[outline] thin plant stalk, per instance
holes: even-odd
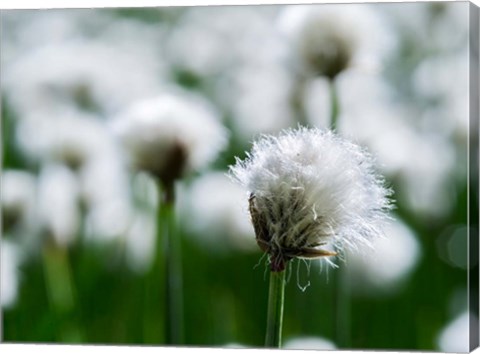
[[[167,325],[166,321],[159,321],[159,318],[165,317],[166,296],[164,288],[165,280],[165,269],[164,254],[165,248],[163,236],[162,222],[160,216],[160,205],[157,209],[156,235],[155,258],[149,273],[144,282],[144,292],[145,296],[143,322],[144,327],[143,332],[144,340],[144,344],[154,344],[165,343],[165,328]]]
[[[336,272],[335,277],[334,289],[335,295],[334,297],[335,301],[335,332],[336,342],[339,347],[344,348],[349,345],[349,323],[350,317],[349,286],[348,276],[344,268],[340,267]],[[330,98],[331,102],[330,107],[331,107],[330,116],[330,129],[338,131],[338,122],[340,111],[340,107],[336,85],[334,79],[329,80]]]
[[[265,347],[278,348],[282,347],[281,346],[282,328],[283,318],[285,283],[285,276],[286,271],[270,271],[270,279],[268,300],[267,321],[267,326],[265,343]]]
[[[334,286],[335,312],[336,323],[335,324],[335,336],[336,342],[339,348],[346,348],[349,346],[350,332],[350,308],[349,293],[350,289],[348,275],[343,267],[336,270]]]
[[[67,248],[57,245],[52,242],[47,242],[42,251],[43,265],[45,276],[47,294],[52,309],[62,320],[71,316],[75,308],[75,291]],[[83,337],[79,327],[74,321],[66,325],[62,325],[59,334],[59,339],[63,342],[81,342]]]
[[[331,130],[337,131],[338,129],[338,119],[340,111],[338,96],[334,79],[330,79],[329,82],[330,102],[331,100],[330,108],[331,106],[330,115],[330,126]]]
[[[181,248],[181,241],[179,236],[176,231],[175,206],[174,184],[164,187],[163,199],[159,205],[158,210],[157,228],[159,239],[164,239],[165,245],[164,251],[165,259],[165,313],[166,317],[165,332],[165,339],[167,344],[183,344],[183,298]]]

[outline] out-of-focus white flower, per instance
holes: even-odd
[[[26,53],[6,67],[2,81],[9,102],[19,117],[40,112],[47,114],[57,107],[75,107],[79,109],[109,114],[117,111],[136,100],[157,91],[160,86],[159,78],[161,74],[160,61],[155,61],[134,51],[126,50],[123,46],[117,47],[99,41],[83,39],[64,43],[48,44]]]
[[[437,346],[441,352],[468,353],[470,350],[470,342],[469,344],[470,333],[477,331],[478,334],[478,328],[470,328],[471,323],[472,325],[476,321],[470,321],[470,316],[476,316],[473,314],[466,311],[459,315],[444,327],[437,338]]]
[[[46,11],[31,10],[5,11],[2,17],[2,64],[7,66],[34,49],[41,47],[48,43],[52,44],[63,43],[70,41],[76,41],[90,35],[95,35],[98,31],[111,22],[111,17],[107,15],[108,11],[89,9],[50,9]]]
[[[94,243],[114,241],[123,238],[130,222],[131,222],[131,205],[125,200],[121,198],[116,199],[108,199],[92,205],[85,216],[85,235],[87,240]]]
[[[336,349],[336,345],[332,342],[326,339],[319,337],[295,337],[297,338],[292,338],[286,341],[282,347],[285,349],[310,350],[327,350]]]
[[[280,43],[272,38],[271,34],[275,32],[271,25],[272,18],[276,10],[276,6],[234,7],[224,6],[222,7],[199,7],[188,9],[180,19],[178,23],[166,39],[166,54],[175,69],[180,69],[202,77],[212,77],[229,70],[246,61],[261,60],[266,56],[274,55]],[[231,43],[236,43],[232,47]]]
[[[405,114],[398,111],[393,107],[371,107],[365,111],[363,110],[353,111],[341,116],[340,123],[341,130],[347,135],[367,146],[378,158],[379,166],[385,174],[399,182],[399,197],[420,215],[440,216],[447,212],[451,206],[452,190],[448,187],[452,185],[452,174],[455,162],[455,152],[452,145],[442,136],[420,132],[401,115]],[[435,158],[442,155],[442,159]]]
[[[94,157],[89,161],[80,172],[79,176],[82,199],[86,204],[88,211],[86,218],[86,237],[92,241],[107,241],[122,237],[126,231],[130,221],[132,210],[127,168],[122,158],[120,149],[114,143],[112,136],[106,134],[104,149],[98,151],[98,155]]]
[[[246,7],[233,8],[228,7],[208,8],[197,8],[188,10],[167,40],[167,52],[174,68],[197,76],[208,83],[209,90],[213,89],[212,95],[216,104],[224,109],[232,119],[233,131],[243,140],[250,141],[253,136],[259,133],[273,133],[291,125],[293,116],[289,104],[289,94],[291,83],[291,74],[285,65],[286,43],[272,24],[278,7],[274,6],[264,7]]]
[[[383,185],[383,181],[374,171],[372,158],[357,146],[335,135],[331,132],[314,129],[301,128],[297,130],[288,130],[278,137],[266,136],[254,143],[252,151],[244,162],[237,160],[237,164],[231,168],[232,175],[250,192],[250,211],[259,247],[270,254],[272,270],[281,270],[289,259],[296,257],[311,258],[336,254],[317,247],[329,244],[339,251],[344,247],[355,249],[365,246],[371,246],[374,239],[383,233],[381,228],[390,204],[387,197],[391,193]]]
[[[248,348],[248,346],[246,346],[246,345],[234,342],[230,343],[228,343],[222,346],[224,348],[231,348],[233,349],[237,348],[239,349],[244,348]]]
[[[150,172],[162,180],[168,180],[175,179],[189,171],[203,168],[214,159],[227,142],[227,130],[220,124],[218,115],[207,103],[196,96],[177,93],[166,93],[158,97],[138,102],[114,120],[112,126],[113,130],[125,147],[133,163],[138,169]]]
[[[456,196],[455,187],[452,183],[454,180],[455,152],[452,144],[438,136],[430,136],[427,134],[418,136],[417,135],[415,140],[410,140],[412,157],[411,161],[401,172],[400,179],[402,186],[402,195],[411,208],[421,215],[439,217],[449,212],[452,206],[452,201]],[[442,159],[437,158],[442,155]]]
[[[423,52],[442,51],[455,51],[460,47],[464,45],[467,40],[469,28],[469,21],[467,21],[469,8],[468,3],[442,2],[419,2],[415,3],[404,3],[376,4],[382,11],[385,15],[389,16],[388,21],[397,27],[397,31],[401,33],[411,41],[413,40],[415,44],[409,44],[418,48]]]
[[[447,137],[432,128],[422,127],[418,118],[420,112],[412,107],[405,107],[395,102],[391,87],[380,77],[351,72],[341,76],[337,82],[341,107],[338,128],[342,134],[359,143],[366,146],[374,153],[378,160],[378,165],[385,174],[399,182],[399,197],[421,216],[440,216],[447,212],[452,205],[452,177],[456,161],[454,146]]]
[[[159,203],[158,190],[155,182],[149,174],[140,171],[133,176],[132,185],[132,191],[134,198],[135,210],[132,210],[124,236],[125,255],[127,264],[133,272],[142,273],[148,270],[152,264],[155,254],[156,242],[162,242],[156,238],[156,211]]]
[[[1,187],[2,217],[3,230],[19,226],[23,228],[29,229],[34,222],[36,185],[35,177],[30,173],[18,170],[4,170],[1,175]]]
[[[59,110],[56,115],[52,116],[41,114],[35,114],[29,115],[19,122],[17,132],[18,142],[28,156],[46,161],[54,161],[63,163],[75,169],[83,167],[88,162],[103,154],[105,150],[110,148],[113,140],[108,135],[108,130],[100,120],[95,115],[84,113],[74,110]]]
[[[374,252],[368,255],[369,256],[357,253],[349,253],[347,256],[347,264],[346,268],[351,276],[351,280],[355,290],[360,292],[364,291],[372,293],[372,289],[376,290],[381,289],[389,290],[394,289],[399,286],[417,264],[420,257],[420,246],[412,230],[405,224],[398,219],[388,223],[384,230],[386,237],[377,239],[373,241]]]
[[[7,308],[11,307],[15,304],[17,297],[19,282],[19,270],[18,268],[21,260],[20,257],[20,252],[16,245],[11,242],[1,238],[0,253],[1,266],[0,277],[0,286],[1,308]]]
[[[191,186],[184,192],[184,196],[179,199],[180,214],[190,232],[195,235],[199,244],[206,245],[209,249],[214,251],[219,250],[232,249],[249,250],[256,249],[254,231],[249,219],[247,197],[243,188],[233,182],[223,172],[210,172],[196,179]]]
[[[301,71],[316,75],[320,75],[333,78],[350,66],[355,66],[369,69],[376,69],[381,60],[392,50],[393,42],[389,28],[372,6],[368,5],[336,4],[334,5],[311,5],[287,6],[279,18],[279,27],[291,43],[295,60]]]
[[[38,188],[38,206],[39,220],[43,228],[47,233],[51,237],[61,246],[67,246],[73,242],[77,234],[80,225],[79,202],[79,188],[77,179],[73,172],[69,169],[61,165],[47,165],[43,167],[39,177]]]
[[[234,132],[246,141],[250,141],[254,136],[260,133],[275,133],[292,125],[294,121],[290,98],[292,87],[292,79],[286,68],[276,63],[272,63],[268,66],[248,65],[242,68],[238,68],[233,74],[231,80],[223,83],[220,88],[226,95],[224,102],[232,114]]]
[[[415,71],[412,77],[412,82],[413,88],[417,95],[430,102],[432,106],[422,117],[422,123],[427,130],[436,131],[447,136],[455,136],[461,139],[466,143],[469,132],[469,67],[468,63],[469,59],[468,47],[463,50],[456,52],[452,55],[435,56],[422,61]]]
[[[245,7],[233,9],[224,8],[209,15],[218,27],[213,30],[220,43],[218,50],[223,54],[215,56],[216,61],[226,57],[221,64],[214,65],[215,70],[223,69],[214,78],[212,84],[215,103],[226,111],[231,120],[234,134],[244,141],[249,141],[258,133],[275,133],[292,125],[294,117],[290,103],[290,97],[293,83],[291,71],[286,65],[287,57],[287,46],[284,40],[272,24],[277,7]],[[197,60],[187,47],[188,57],[193,61]],[[235,46],[228,45],[235,42]],[[245,22],[250,25],[245,27]]]
[[[156,239],[156,225],[155,212],[148,211],[150,212],[138,212],[133,216],[132,221],[125,235],[125,241],[126,259],[129,266],[134,272],[142,273],[147,270],[148,270],[154,258],[156,243],[161,241]]]

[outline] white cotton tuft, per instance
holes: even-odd
[[[225,147],[227,140],[227,131],[221,124],[217,113],[204,101],[196,96],[183,94],[170,93],[154,98],[145,100],[135,104],[123,114],[116,118],[113,123],[113,131],[119,138],[127,150],[134,165],[141,170],[147,171],[159,176],[170,173],[181,175],[185,172],[192,170],[199,170],[214,160],[218,153]]]
[[[371,6],[355,4],[341,5],[323,5],[308,5],[289,6],[281,13],[278,23],[280,31],[284,34],[291,44],[296,63],[302,71],[312,74],[325,76],[333,78],[348,67],[353,66],[368,70],[376,70],[384,57],[393,50],[393,42],[391,32]]]
[[[331,132],[314,129],[301,128],[294,130],[287,130],[277,137],[265,136],[255,143],[245,162],[237,159],[237,164],[231,168],[232,176],[250,192],[250,210],[259,246],[277,261],[281,263],[295,257],[312,258],[336,254],[317,247],[330,244],[338,251],[345,247],[354,250],[372,246],[375,239],[383,234],[382,227],[387,216],[386,211],[391,207],[388,197],[391,193],[384,185],[383,179],[374,172],[372,157],[356,145],[342,139]]]

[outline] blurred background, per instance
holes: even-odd
[[[311,49],[318,45],[335,54],[337,40],[351,59],[333,79],[339,104],[336,132],[363,146],[376,157],[378,168],[394,191],[395,206],[385,239],[378,241],[374,252],[346,255],[344,260],[333,260],[338,269],[321,262],[293,261],[288,275],[283,336],[286,348],[322,349],[339,348],[468,351],[468,316],[478,316],[478,308],[469,308],[467,282],[468,78],[468,3],[406,3],[308,6],[309,17],[296,6],[256,6],[69,10],[1,11],[2,154],[1,193],[2,210],[1,297],[4,342],[33,342],[131,344],[164,344],[163,275],[156,249],[161,242],[155,234],[158,193],[150,175],[131,169],[110,123],[137,102],[166,92],[181,92],[214,108],[219,122],[229,131],[228,145],[209,167],[190,174],[178,183],[177,219],[183,254],[185,346],[262,347],[265,335],[268,274],[265,259],[256,244],[248,213],[248,195],[225,175],[236,156],[243,158],[256,137],[300,124],[328,128],[331,109],[330,78],[302,67]]]

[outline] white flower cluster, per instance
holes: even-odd
[[[237,159],[237,164],[231,168],[232,175],[251,193],[250,202],[250,210],[258,244],[262,249],[270,254],[272,270],[281,270],[285,262],[294,257],[309,258],[332,255],[336,253],[317,248],[328,244],[340,251],[344,246],[354,249],[371,245],[374,238],[382,234],[381,226],[386,217],[386,211],[391,207],[388,198],[390,191],[384,187],[383,180],[374,172],[372,158],[357,146],[336,136],[332,132],[315,129],[300,128],[296,130],[287,130],[278,137],[266,136],[254,143],[252,151],[244,162]]]
[[[63,21],[71,21],[70,29],[63,28],[65,24],[55,28],[59,13],[54,11],[41,16],[32,13],[30,18],[17,15],[5,17],[19,21],[23,30],[7,27],[5,32],[19,35],[17,39],[6,36],[5,58],[2,63],[5,70],[2,81],[9,104],[20,117],[35,113],[51,113],[55,110],[68,107],[108,114],[113,113],[162,86],[163,64],[155,45],[160,39],[161,34],[152,35],[152,29],[136,22],[124,23],[122,28],[111,20],[106,19],[97,12],[86,13],[82,11],[78,13],[90,18],[99,28],[92,24],[88,24],[95,37],[90,39],[83,31],[78,18],[72,17],[73,12],[65,12]],[[36,27],[44,27],[48,21],[52,27],[47,33],[42,34]],[[132,39],[126,32],[137,35],[136,40]],[[56,32],[66,31],[63,37]]]

